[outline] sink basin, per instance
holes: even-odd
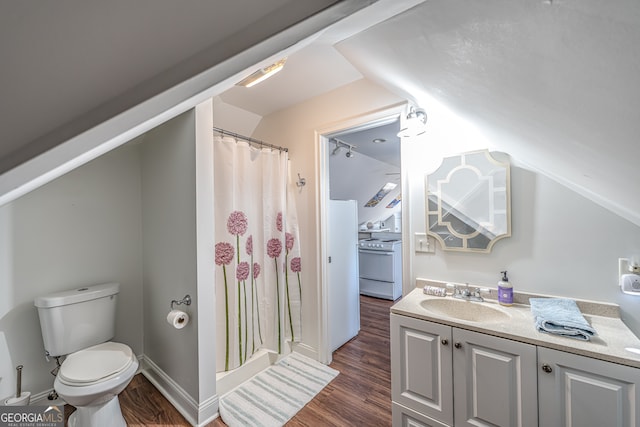
[[[484,303],[474,302],[458,299],[448,298],[446,299],[428,299],[421,302],[422,308],[434,314],[471,322],[487,323],[500,322],[509,320],[512,316],[498,308]]]

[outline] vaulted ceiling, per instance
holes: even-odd
[[[509,153],[516,161],[551,177],[640,226],[640,197],[635,196],[638,183],[637,162],[640,155],[640,3],[635,0],[596,1],[592,0],[399,0],[359,1],[357,7],[370,6],[319,35],[314,42],[290,55],[286,69],[268,84],[258,86],[251,96],[235,89],[222,94],[223,100],[263,116],[363,77],[373,81],[427,109],[432,124],[441,108],[471,123],[496,149]],[[0,173],[38,153],[178,83],[245,48],[239,37],[254,23],[251,36],[264,38],[315,12],[295,1],[277,0],[264,1],[250,0],[175,3],[169,0],[90,2],[71,0],[55,2],[18,2],[0,0],[0,54],[4,63],[0,70]],[[314,1],[316,12],[336,2]],[[274,19],[286,13],[287,20]]]
[[[471,125],[490,148],[508,153],[519,164],[549,176],[628,220],[640,226],[640,199],[633,188],[640,183],[637,166],[640,153],[640,3],[633,0],[596,1],[592,0],[430,0],[331,45],[341,55],[319,67],[315,64],[307,73],[322,82],[322,74],[337,70],[331,77],[345,76],[344,84],[354,78],[354,71],[427,109],[430,126],[438,125],[438,111],[444,111]],[[262,87],[258,99],[269,100],[269,108],[255,112],[263,114],[289,106],[284,83],[299,97],[301,85],[283,71],[280,82]],[[253,109],[250,95],[236,96],[235,89],[221,97],[244,108]],[[304,57],[313,56],[313,48],[326,47],[320,44],[305,48]],[[457,132],[456,124],[451,122],[451,133]],[[435,136],[430,143],[439,144]]]

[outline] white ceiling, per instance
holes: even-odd
[[[222,95],[223,101],[264,116],[363,77],[379,84],[426,109],[430,125],[437,125],[437,108],[443,108],[472,123],[496,149],[509,153],[516,161],[552,177],[640,226],[640,197],[635,196],[639,182],[636,163],[640,153],[640,3],[636,0],[597,1],[593,0],[429,0],[393,17],[395,11],[381,14],[379,8],[406,8],[410,1],[379,1],[372,6],[379,13],[345,20],[305,49],[289,56],[286,70],[249,92],[237,87]],[[231,42],[237,20],[247,23],[281,12],[296,2],[281,0],[259,1],[254,0],[191,2],[188,10],[172,0],[85,2],[78,0],[61,0],[55,4],[0,0],[0,52],[4,61],[0,71],[0,127],[1,131],[0,166],[21,158],[14,155],[56,129],[109,99],[133,91],[133,102],[156,92],[140,90],[136,84],[209,48],[211,40]],[[186,73],[168,73],[168,85],[184,77]],[[66,15],[73,6],[73,15],[84,19],[70,21]]]
[[[354,77],[351,67],[345,67],[345,60],[363,76],[416,103],[427,110],[431,126],[436,119],[431,113],[441,107],[473,124],[491,144],[490,148],[507,152],[516,162],[548,175],[640,226],[640,197],[635,196],[639,183],[637,165],[640,153],[640,2],[633,0],[596,1],[590,0],[431,0],[334,44],[342,56],[326,55],[322,69],[326,74],[317,74],[318,65],[310,61],[307,72],[315,76],[312,84],[301,82],[284,71],[280,77],[286,88],[274,85],[272,93],[266,82],[261,89],[259,100],[270,103],[260,111],[271,112],[297,103],[309,86],[322,85],[322,76],[339,83],[339,70],[348,68],[344,84]],[[232,99],[222,97],[242,108],[251,109],[252,97]],[[312,58],[314,45],[310,45],[302,55]]]

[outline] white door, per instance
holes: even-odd
[[[358,334],[360,327],[358,268],[357,223],[357,202],[353,200],[344,201],[330,200],[329,205],[329,243],[328,286],[329,340],[331,352],[335,350]]]

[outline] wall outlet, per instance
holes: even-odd
[[[435,240],[432,236],[427,236],[426,233],[415,233],[414,238],[414,242],[415,252],[426,253],[435,253]]]
[[[640,294],[640,274],[628,273],[630,274],[625,274],[621,276],[620,280],[620,284],[622,291],[627,294],[633,294],[637,295]]]
[[[624,258],[619,258],[619,285],[623,293],[635,295],[640,295],[640,275],[638,272],[637,262]]]

